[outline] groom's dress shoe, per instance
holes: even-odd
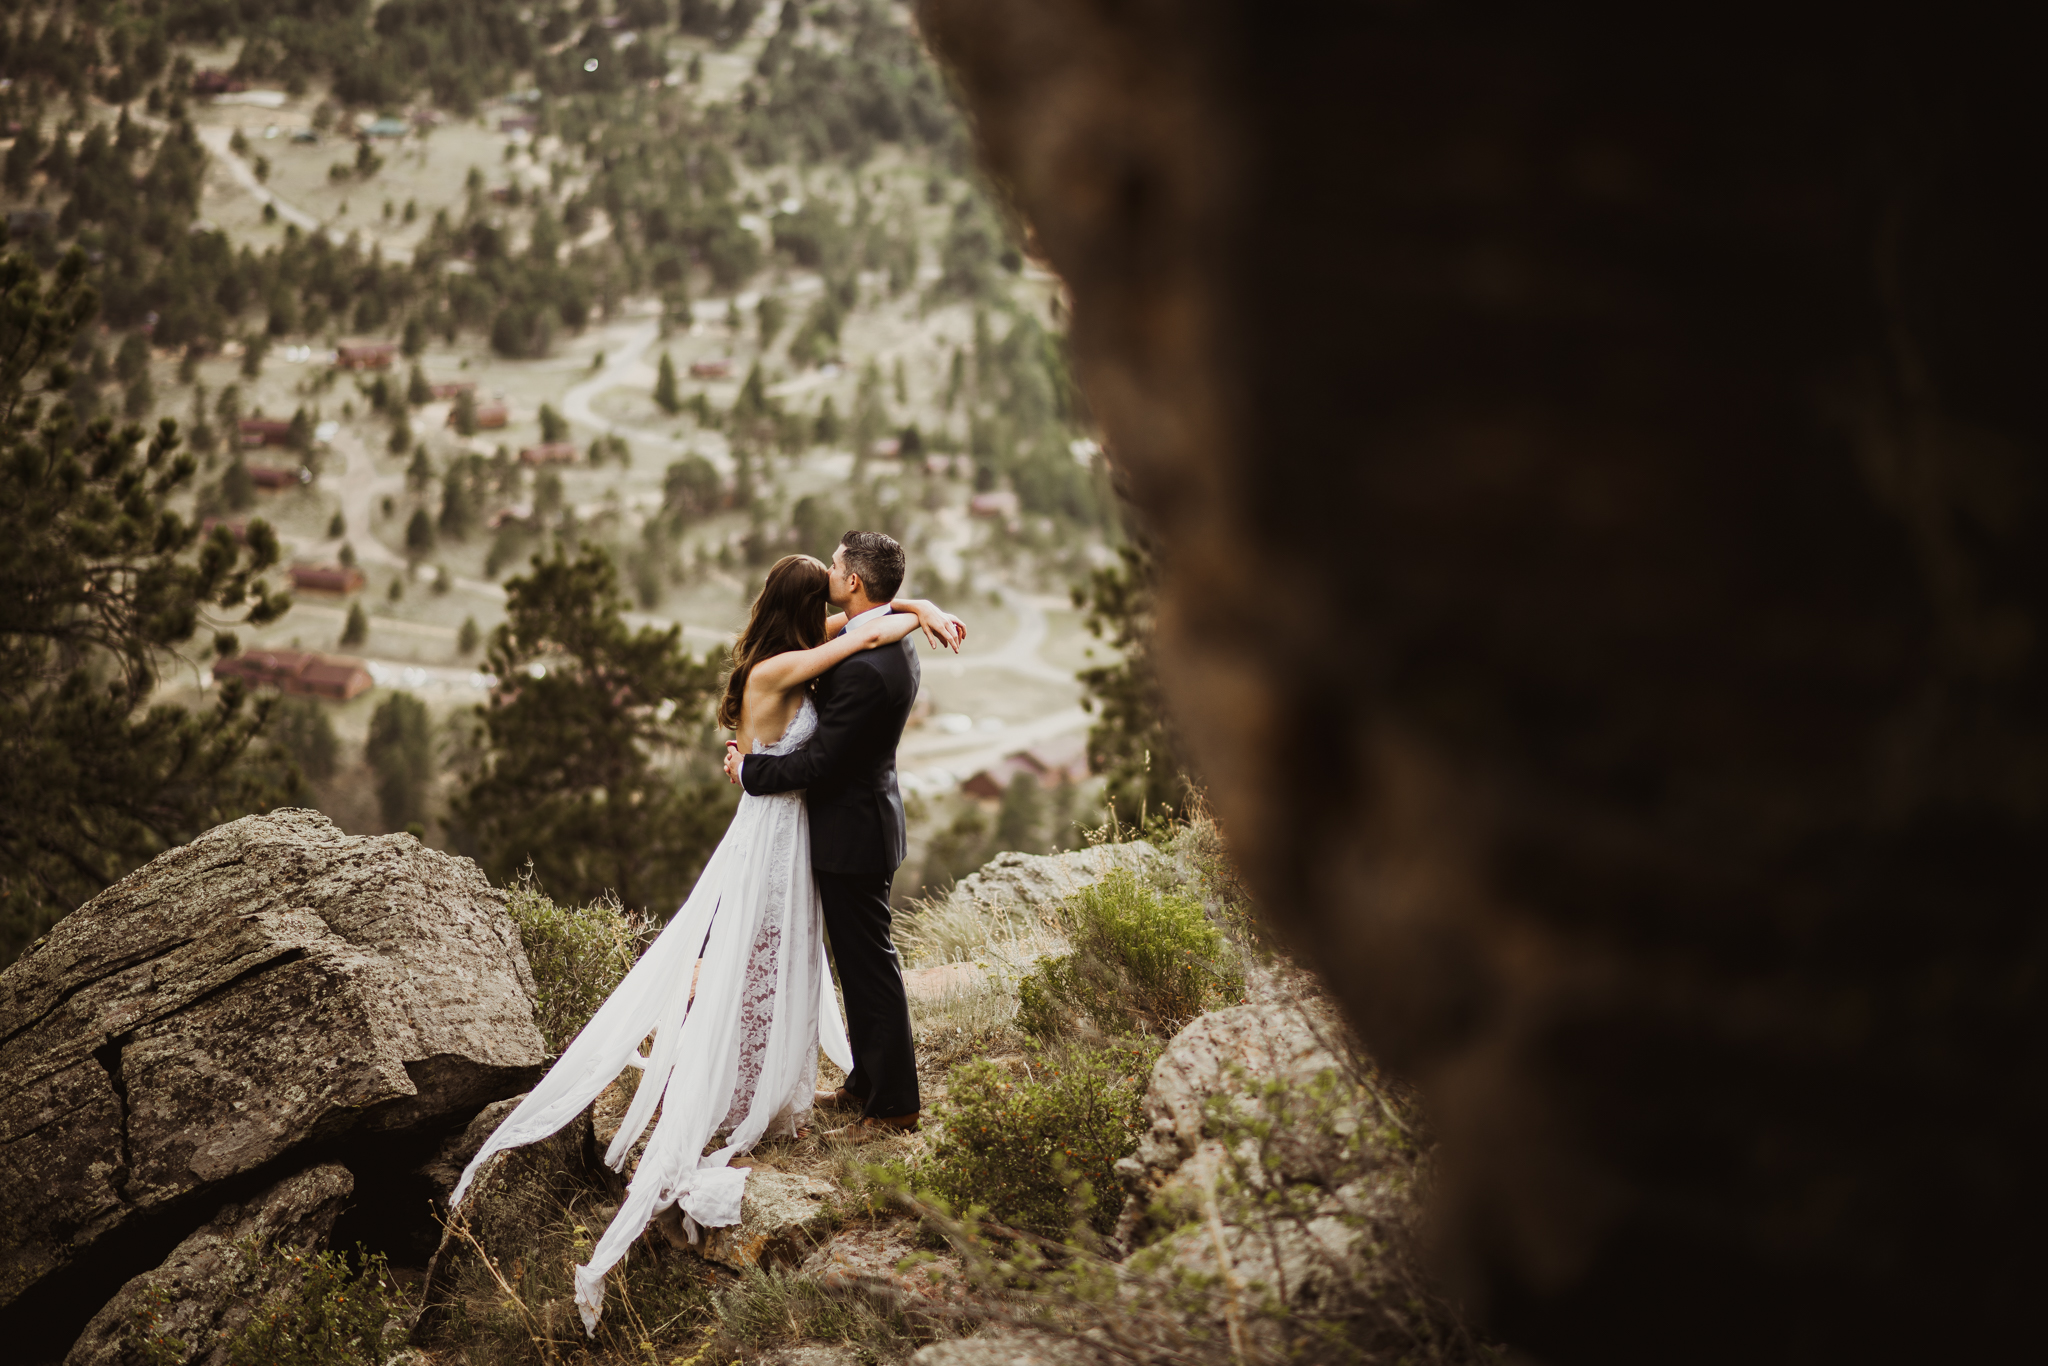
[[[823,1109],[838,1109],[859,1108],[862,1103],[860,1099],[849,1094],[843,1086],[832,1090],[819,1090],[815,1092],[813,1107]]]
[[[864,1117],[845,1127],[825,1132],[821,1138],[843,1143],[861,1144],[899,1136],[918,1130],[922,1113],[912,1113],[907,1115],[887,1118]]]

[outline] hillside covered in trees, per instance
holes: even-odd
[[[93,747],[141,741],[71,736],[80,764],[45,766],[10,801],[5,954],[146,856],[239,812],[310,802],[357,831],[411,829],[507,878],[531,859],[556,893],[581,900],[614,890],[659,913],[679,900],[725,817],[704,698],[762,567],[792,549],[826,556],[846,526],[875,526],[911,545],[914,591],[948,600],[980,627],[960,668],[936,665],[912,740],[913,855],[898,896],[937,892],[996,850],[1069,847],[1113,810],[1126,824],[1172,809],[1179,770],[1122,659],[1143,601],[1116,590],[1114,500],[1065,358],[1063,301],[972,170],[965,130],[903,7],[862,0],[765,8],[748,0],[516,6],[493,0],[108,1],[21,7],[0,20],[0,193],[14,278],[64,282],[64,325],[45,325],[8,375],[12,441],[57,454],[23,480],[14,516],[39,516],[77,566],[68,601],[133,566],[44,502],[76,461],[127,507],[165,565],[250,555],[231,589],[217,567],[174,627],[130,621],[90,646],[13,631],[7,703],[32,735],[58,700],[120,658],[156,661],[131,677],[128,707],[165,738],[212,725],[228,749],[167,752],[107,783]],[[641,636],[669,640],[645,681],[658,722],[623,708],[610,749],[565,766],[538,748],[561,722],[475,707],[506,668],[557,668],[563,717],[591,704]],[[330,700],[211,680],[219,661],[273,651],[340,651],[377,680],[368,693]],[[1079,743],[1084,691],[1104,697],[1093,756],[1119,773],[1102,807]],[[181,472],[140,484],[88,451],[119,448]],[[578,593],[542,591],[548,563],[581,566]],[[568,613],[513,640],[493,635],[522,612]],[[512,773],[545,789],[532,804],[491,797]],[[1097,606],[1094,637],[1069,587],[1091,583]],[[612,641],[578,666],[562,639]],[[378,359],[361,372],[339,358],[351,345]]]

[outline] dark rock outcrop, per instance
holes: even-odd
[[[279,1287],[280,1262],[265,1255],[287,1249],[319,1251],[355,1187],[349,1171],[338,1164],[323,1164],[294,1175],[248,1201],[229,1205],[182,1242],[157,1269],[132,1278],[96,1314],[66,1356],[64,1366],[125,1366],[144,1358],[135,1345],[146,1314],[154,1316],[147,1335],[158,1343],[149,1359],[216,1366],[227,1360],[227,1346],[268,1294]],[[183,1343],[182,1354],[171,1350],[171,1342]]]
[[[544,1055],[532,1015],[534,982],[505,903],[472,862],[429,850],[407,835],[349,839],[317,812],[288,810],[225,825],[150,862],[63,920],[0,976],[0,1261],[0,1307],[17,1300],[75,1261],[119,1268],[144,1235],[162,1249],[211,1216],[213,1208],[328,1152],[357,1167],[422,1142],[532,1079]]]
[[[1070,292],[1077,373],[1161,566],[1156,663],[1176,720],[1261,905],[1325,976],[1373,1057],[1421,1085],[1443,1147],[1449,1263],[1511,1345],[1560,1362],[1997,1358],[2033,1348],[2032,1290],[2048,1273],[2048,938],[2041,933],[2048,781],[2048,330],[2048,192],[2032,173],[2043,97],[2025,13],[2005,6],[1722,6],[1709,25],[1681,10],[1445,3],[1281,7],[1244,0],[920,0],[920,26],[967,96],[984,164]]]

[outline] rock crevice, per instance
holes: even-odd
[[[222,1209],[323,1160],[345,1161],[356,1177],[418,1164],[415,1154],[492,1100],[528,1086],[546,1056],[532,1017],[535,983],[502,898],[471,862],[427,849],[409,836],[347,838],[317,812],[289,810],[232,822],[154,860],[67,917],[0,976],[0,1175],[10,1195],[0,1220],[0,1336],[35,1322],[37,1336],[82,1325],[108,1291],[103,1274],[143,1271]]]

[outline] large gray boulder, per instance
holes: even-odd
[[[1132,1197],[1123,1216],[1126,1236],[1154,1202],[1182,1203],[1197,1199],[1222,1166],[1223,1143],[1208,1133],[1212,1101],[1225,1097],[1245,1120],[1254,1119],[1252,1095],[1276,1082],[1298,1096],[1318,1087],[1342,1086],[1344,1097],[1330,1127],[1347,1133],[1355,1129],[1364,1098],[1355,1096],[1335,1047],[1334,1021],[1312,1006],[1268,1004],[1238,1006],[1205,1014],[1177,1033],[1154,1065],[1145,1098],[1147,1125],[1135,1152],[1116,1166]],[[1272,1138],[1274,1164],[1254,1164],[1282,1180],[1312,1178],[1327,1155],[1328,1136],[1280,1129]]]
[[[1053,911],[1066,899],[1120,870],[1141,876],[1153,870],[1167,871],[1160,851],[1148,842],[1098,845],[1051,856],[1006,851],[960,881],[945,895],[904,918],[895,936],[908,961],[916,965],[905,978],[911,994],[929,999],[976,986],[995,967],[1001,976],[1023,970],[1042,953],[1058,951],[1064,940]],[[955,963],[978,964],[972,973],[947,974],[936,969]]]
[[[1078,1343],[1034,1334],[996,1329],[984,1336],[944,1341],[926,1346],[911,1357],[911,1366],[1074,1366],[1096,1359]]]
[[[977,871],[959,880],[946,898],[949,903],[999,908],[1015,917],[1033,917],[1118,870],[1142,874],[1161,860],[1159,849],[1144,840],[1117,844],[1101,844],[1053,855],[1032,855],[1013,851],[1000,853]]]
[[[66,918],[0,976],[0,1297],[0,1306],[16,1300],[54,1271],[91,1254],[141,1213],[158,1229],[188,1207],[203,1222],[218,1184],[271,1164],[288,1170],[293,1152],[347,1137],[353,1151],[444,1126],[530,1083],[545,1055],[533,1018],[534,980],[503,899],[472,862],[427,849],[407,834],[353,839],[313,811],[287,810],[227,824],[153,860]]]
[[[1140,1247],[1130,1264],[1139,1271],[1216,1278],[1234,1300],[1249,1306],[1321,1315],[1403,1341],[1414,1326],[1399,1312],[1383,1325],[1384,1307],[1418,1299],[1408,1237],[1420,1209],[1414,1138],[1403,1119],[1383,1102],[1363,1062],[1352,1058],[1327,1008],[1314,1000],[1233,1007],[1201,1016],[1176,1035],[1154,1066],[1145,1101],[1148,1126],[1134,1153],[1117,1165],[1130,1193],[1118,1232],[1120,1241]],[[1242,1329],[1251,1339],[1278,1350],[1272,1322],[1263,1319]]]
[[[215,1365],[226,1361],[228,1345],[270,1293],[280,1289],[289,1264],[272,1254],[287,1250],[320,1251],[355,1187],[347,1168],[327,1163],[293,1176],[246,1202],[230,1205],[179,1244],[158,1268],[130,1279],[94,1317],[65,1358],[64,1366],[127,1366],[137,1360]],[[146,1357],[138,1348],[138,1339],[146,1336],[154,1348]]]

